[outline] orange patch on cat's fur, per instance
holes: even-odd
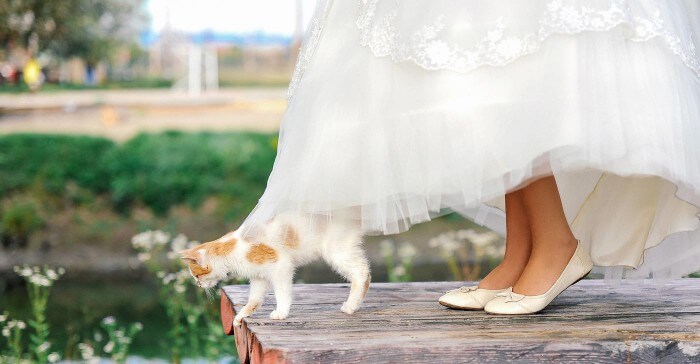
[[[283,243],[283,245],[290,248],[295,249],[299,246],[299,238],[298,234],[294,228],[290,226],[288,226],[285,231]]]
[[[192,274],[196,276],[205,275],[211,272],[211,268],[209,267],[203,267],[197,264],[194,260],[190,260],[189,263],[189,267]]]
[[[222,256],[228,255],[233,251],[237,243],[237,239],[232,238],[227,241],[219,242],[212,242],[212,244],[210,252],[215,255]]]
[[[260,244],[253,245],[247,253],[245,258],[252,263],[259,264],[263,264],[267,262],[275,262],[277,259],[277,252],[272,248],[265,244],[259,243]]]
[[[368,275],[368,277],[365,283],[364,288],[363,294],[362,297],[364,298],[366,294],[368,291],[370,284],[371,279],[371,275]]]

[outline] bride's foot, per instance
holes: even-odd
[[[532,252],[530,258],[521,274],[513,286],[512,292],[530,296],[543,294],[554,284],[561,274],[575,252],[577,245],[577,241],[573,236],[570,239],[546,241],[538,242]]]
[[[530,254],[530,248],[531,244],[529,242],[526,244],[520,245],[520,247],[526,247],[518,251],[508,252],[501,263],[485,276],[479,283],[478,288],[487,289],[493,290],[498,289],[502,289],[510,287],[517,281],[527,264]]]
[[[506,253],[502,262],[485,277],[479,282],[478,286],[465,286],[445,292],[445,294],[438,299],[439,303],[446,307],[465,310],[479,310],[484,308],[484,306],[498,294],[510,289],[512,285],[518,278],[520,274],[526,265],[529,258],[531,247],[531,241],[528,237],[518,241],[510,240],[506,242]]]

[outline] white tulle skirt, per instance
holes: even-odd
[[[282,122],[277,157],[264,194],[243,225],[244,235],[282,211],[302,211],[321,219],[349,218],[357,222],[368,235],[401,233],[414,224],[454,211],[505,235],[505,195],[542,176],[554,175],[571,230],[589,250],[597,271],[612,277],[678,277],[700,270],[700,60],[695,49],[700,48],[700,5],[698,1],[630,0],[366,0],[321,0],[306,36],[289,90],[288,106]]]

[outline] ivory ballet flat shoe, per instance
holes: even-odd
[[[442,305],[453,309],[470,310],[480,310],[484,308],[484,305],[496,296],[496,294],[508,291],[511,287],[493,290],[478,288],[478,286],[463,286],[456,289],[446,291],[444,295],[439,298],[438,302]]]
[[[487,313],[498,314],[527,314],[539,312],[543,309],[557,296],[567,288],[584,278],[591,270],[593,265],[589,255],[581,245],[580,241],[577,238],[577,247],[573,255],[561,274],[552,286],[543,294],[530,296],[517,293],[511,290],[497,294],[495,298],[486,303],[484,309]]]

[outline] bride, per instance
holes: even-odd
[[[542,310],[560,293],[594,269],[614,278],[679,277],[700,269],[700,73],[700,3],[692,0],[459,0],[321,0],[306,35],[288,93],[288,105],[281,126],[278,154],[264,194],[244,223],[243,233],[284,211],[297,210],[327,219],[350,216],[366,234],[393,234],[407,230],[412,225],[454,211],[506,236],[504,261],[475,286],[457,288],[436,299],[445,306],[462,309],[482,309],[495,314],[526,314]]]

